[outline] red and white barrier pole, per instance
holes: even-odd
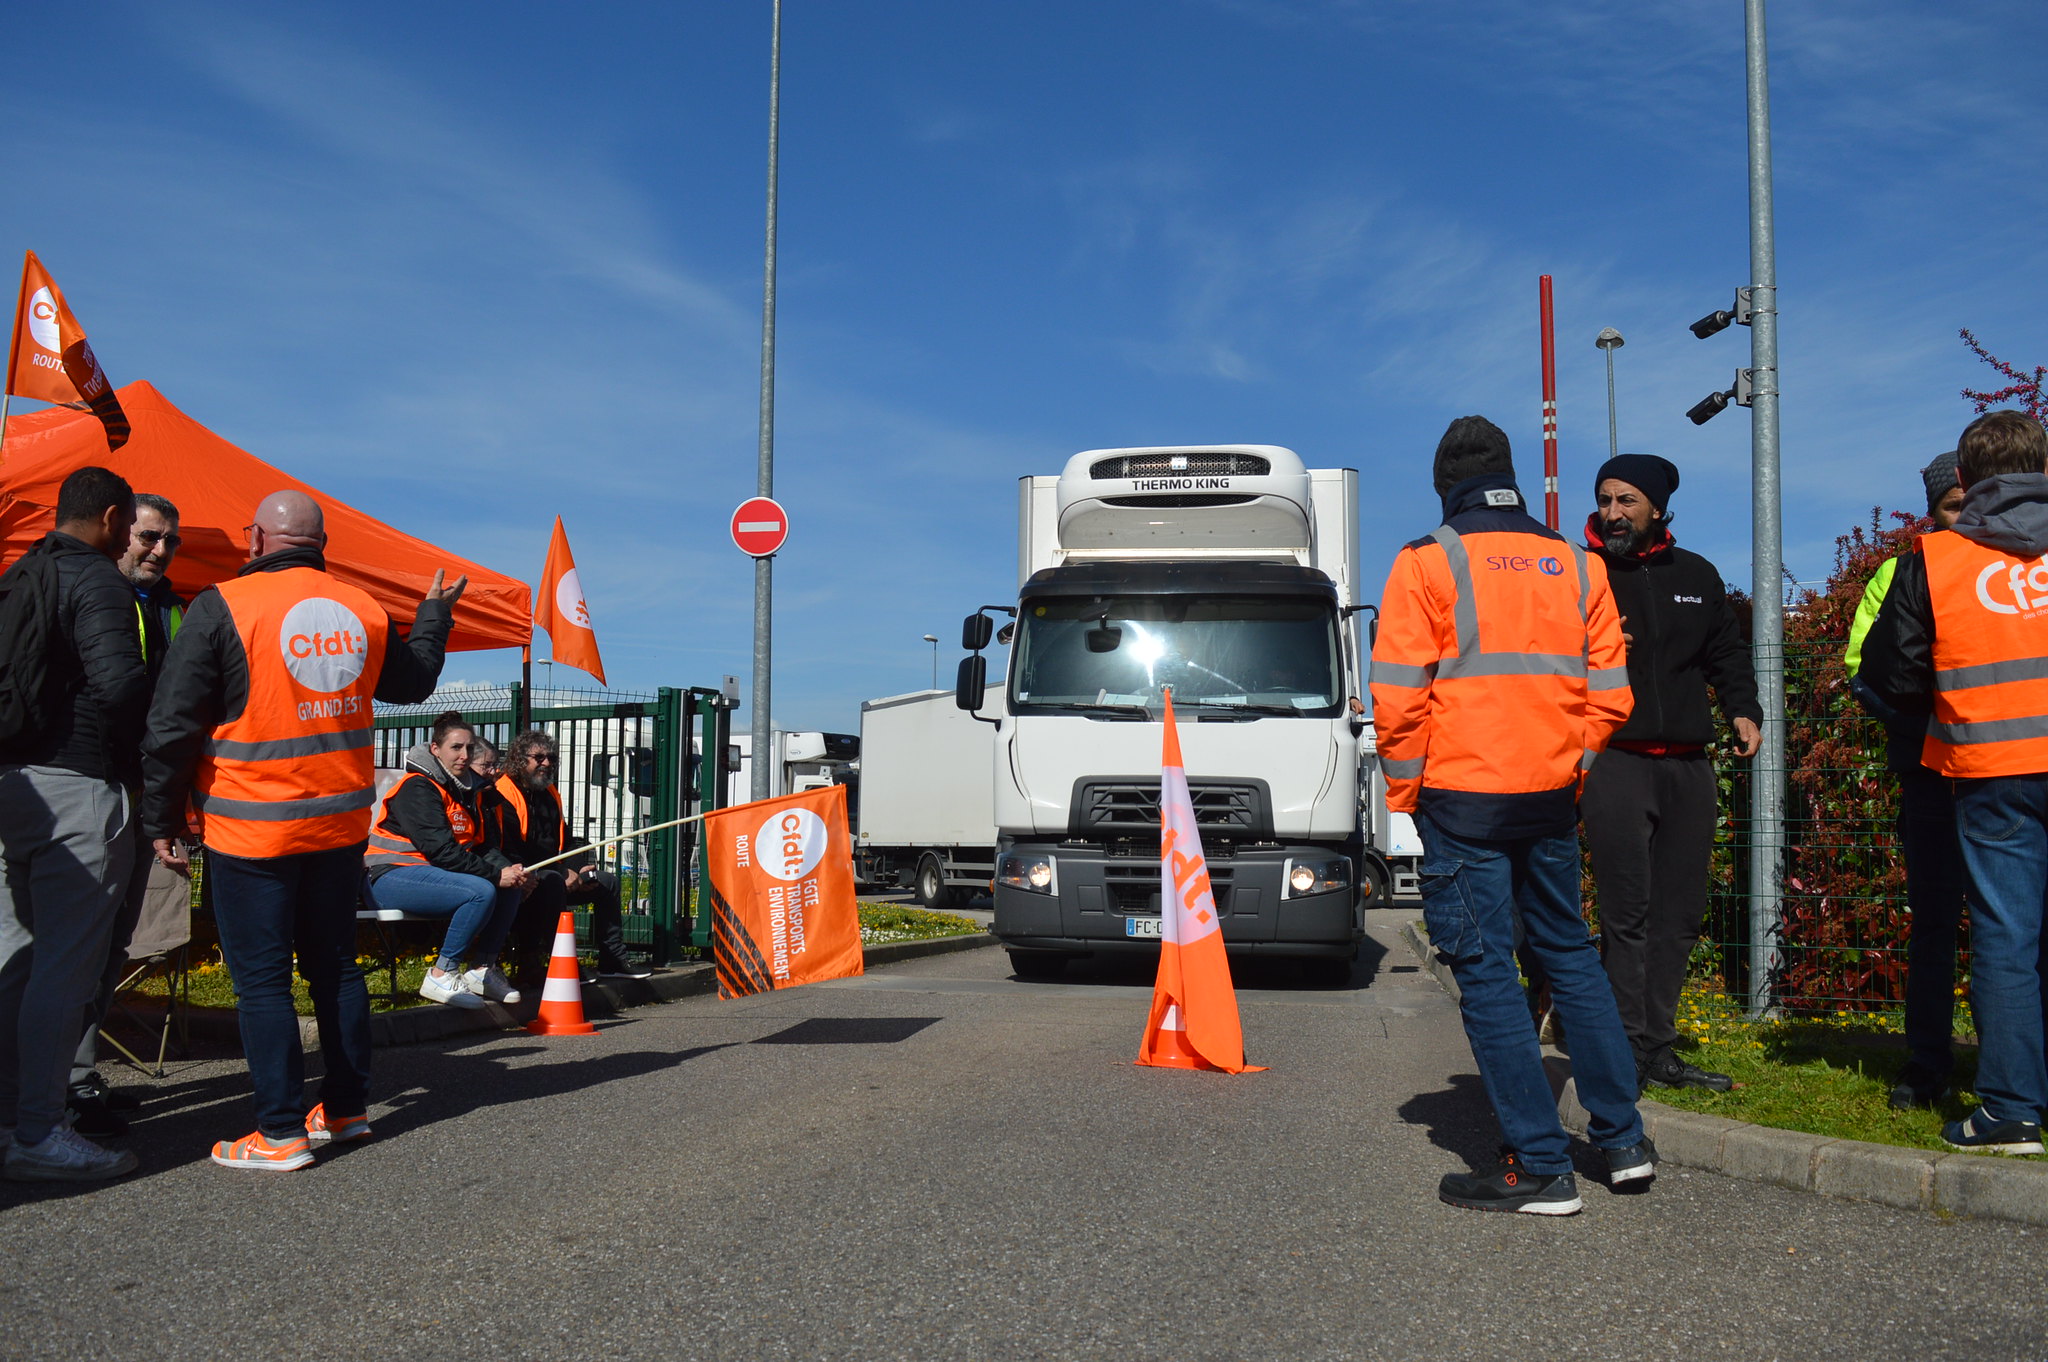
[[[1540,275],[1541,382],[1544,447],[1545,524],[1555,531],[1559,526],[1559,491],[1555,357],[1552,286],[1552,276]]]

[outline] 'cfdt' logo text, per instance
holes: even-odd
[[[2014,615],[2048,606],[2048,557],[2032,561],[2013,564],[2001,559],[1986,566],[1976,579],[1976,594],[1982,605],[1993,613]]]

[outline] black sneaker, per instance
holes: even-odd
[[[142,1100],[125,1091],[109,1087],[104,1078],[96,1069],[88,1072],[85,1083],[74,1091],[81,1093],[93,1093],[103,1100],[110,1111],[122,1114],[132,1113],[141,1109]]]
[[[1909,1063],[1890,1092],[1888,1102],[1891,1109],[1902,1110],[1934,1107],[1951,1092],[1946,1080],[1916,1063]]]
[[[67,1100],[67,1111],[70,1115],[72,1128],[81,1135],[97,1139],[120,1137],[128,1132],[128,1123],[113,1111],[103,1097],[89,1092],[71,1094]]]
[[[1621,1149],[1611,1149],[1604,1151],[1609,1172],[1609,1185],[1612,1190],[1640,1182],[1645,1188],[1656,1176],[1656,1167],[1659,1159],[1653,1143],[1646,1135],[1639,1144]]]
[[[1644,1085],[1671,1088],[1693,1088],[1721,1092],[1730,1091],[1734,1081],[1727,1075],[1702,1070],[1668,1053],[1646,1065],[1642,1076]]]
[[[1958,1149],[1973,1152],[1992,1152],[2022,1155],[2038,1155],[2044,1152],[2040,1124],[2017,1121],[1992,1121],[1979,1106],[1962,1120],[1946,1123],[1942,1132],[1944,1141]]]
[[[597,978],[602,979],[644,980],[651,976],[652,971],[647,969],[637,969],[625,964],[611,965],[600,963],[597,970]]]
[[[1562,1216],[1576,1214],[1583,1208],[1572,1172],[1549,1175],[1533,1174],[1521,1165],[1518,1158],[1510,1156],[1495,1168],[1483,1174],[1456,1173],[1444,1175],[1439,1184],[1439,1199],[1449,1205],[1480,1210]]]

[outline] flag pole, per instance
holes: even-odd
[[[4,459],[4,448],[9,405],[11,404],[11,393],[0,390],[0,459]]]
[[[696,814],[640,828],[577,847],[541,861],[526,864],[524,868],[529,871],[540,869],[623,841],[699,821],[720,810],[708,810]]]
[[[532,709],[531,695],[532,673],[531,642],[522,647],[522,662],[521,685],[519,703],[515,705],[513,714],[514,736],[530,727],[529,719]]]

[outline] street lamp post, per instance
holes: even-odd
[[[937,636],[928,633],[922,636],[923,640],[932,645],[932,689],[937,690],[939,640]]]
[[[1607,391],[1609,415],[1610,459],[1618,454],[1614,365],[1614,351],[1626,344],[1623,335],[1613,328],[1603,328],[1596,338],[1595,345],[1604,352],[1606,359]]]

